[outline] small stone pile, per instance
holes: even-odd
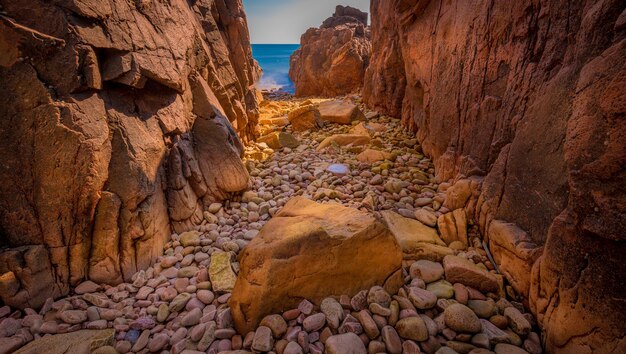
[[[435,183],[433,162],[422,154],[418,142],[393,119],[367,111],[364,121],[354,121],[341,125],[325,122],[320,129],[294,132],[288,123],[279,130],[298,141],[290,147],[279,146],[273,149],[261,142],[246,147],[247,167],[251,176],[251,189],[241,196],[207,206],[202,224],[194,230],[172,235],[157,263],[133,275],[131,281],[114,286],[86,281],[75,288],[74,295],[55,301],[50,298],[40,310],[13,311],[7,306],[0,308],[0,353],[10,353],[42,337],[85,330],[115,329],[114,344],[100,349],[102,353],[167,353],[270,352],[282,354],[305,353],[500,353],[541,353],[540,337],[533,330],[535,323],[520,303],[505,300],[506,289],[501,276],[496,275],[478,238],[470,232],[465,242],[450,242],[442,235],[445,245],[431,244],[444,250],[428,260],[406,254],[403,264],[404,286],[394,295],[377,286],[346,296],[329,297],[317,304],[304,300],[297,307],[264,317],[257,329],[249,333],[237,333],[228,303],[239,270],[238,255],[266,223],[293,197],[301,196],[323,203],[336,203],[374,213],[383,220],[381,211],[394,211],[399,217],[420,223],[436,235],[440,220],[453,211],[445,207],[448,183]],[[270,106],[282,115],[281,104],[293,109],[300,102],[279,101]],[[321,150],[319,145],[328,138],[332,140]],[[295,142],[290,138],[279,141]]]

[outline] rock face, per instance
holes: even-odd
[[[415,130],[425,152],[434,159],[439,181],[465,179],[463,191],[469,182],[471,194],[455,193],[454,208],[464,208],[468,217],[477,223],[504,275],[535,313],[546,334],[546,349],[551,352],[618,352],[623,332],[624,294],[620,285],[626,273],[626,268],[620,257],[626,250],[626,194],[624,190],[626,149],[626,90],[623,82],[626,77],[626,15],[624,2],[614,0],[568,2],[564,1],[474,2],[455,1],[373,0],[372,5],[372,60],[366,74],[363,95],[367,104],[379,111],[402,118],[405,125]],[[468,200],[459,205],[460,196]]]
[[[368,65],[371,49],[369,28],[367,24],[367,14],[357,9],[349,7],[337,6],[335,14],[329,18],[318,28],[311,28],[304,33],[301,38],[301,47],[292,54],[290,65],[289,76],[294,83],[296,96],[323,96],[330,97],[360,92],[363,84],[363,78]]]
[[[288,202],[281,211],[262,228],[260,232],[242,252],[240,259],[241,268],[229,303],[238,332],[245,333],[254,330],[264,316],[294,307],[303,299],[309,299],[318,303],[327,296],[346,294],[351,296],[374,285],[384,285],[393,294],[402,283],[402,253],[393,236],[384,225],[376,221],[373,215],[355,209],[337,205],[319,204],[302,197],[295,197]]]
[[[147,2],[124,0],[97,2],[82,0],[62,1],[0,1],[3,14],[0,19],[0,116],[0,158],[3,167],[0,171],[0,230],[3,247],[12,248],[0,254],[0,296],[5,303],[17,307],[39,307],[47,297],[64,295],[84,278],[114,284],[149,266],[160,253],[171,232],[192,228],[201,222],[204,203],[223,198],[229,193],[245,189],[248,183],[248,174],[240,159],[242,148],[241,139],[253,138],[258,111],[256,94],[251,87],[258,77],[260,69],[251,57],[246,20],[240,0],[158,1]]]

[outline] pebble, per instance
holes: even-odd
[[[514,307],[507,307],[504,311],[504,316],[508,319],[510,327],[512,328],[514,332],[521,336],[525,336],[529,334],[532,328],[531,325],[521,312]]]
[[[421,289],[417,287],[410,287],[409,290],[408,295],[411,302],[417,309],[423,309],[421,310],[429,309],[435,306],[437,299],[437,295],[434,293],[428,290]]]
[[[321,302],[320,307],[321,311],[326,315],[326,321],[332,329],[337,329],[339,326],[344,314],[342,306],[335,299],[331,298],[326,298]]]
[[[418,317],[408,317],[399,320],[395,326],[396,331],[402,338],[407,339],[418,341],[423,341],[427,339],[429,335],[427,327],[422,318]]]
[[[265,326],[269,328],[275,338],[280,338],[287,332],[288,326],[284,318],[279,315],[275,314],[273,315],[269,315],[263,318],[260,323],[261,326]]]
[[[325,325],[326,321],[326,315],[322,313],[318,313],[313,315],[312,315],[305,318],[302,324],[304,329],[308,332],[311,332],[316,331],[320,329]]]
[[[273,346],[274,342],[270,328],[263,326],[259,326],[254,334],[254,338],[252,344],[252,349],[261,352],[267,352],[271,350]]]
[[[482,327],[480,320],[472,310],[466,306],[461,304],[452,304],[445,309],[444,314],[445,324],[452,329],[458,332],[471,333],[477,333],[481,331]]]
[[[334,335],[328,338],[325,343],[326,349],[326,354],[368,354],[364,344],[361,340],[356,334],[352,333],[346,333],[344,334]]]
[[[439,263],[434,262],[427,260],[418,260],[411,265],[410,270],[410,274],[412,278],[418,278],[422,279],[426,283],[431,283],[441,279],[444,275],[444,271],[443,266]]]

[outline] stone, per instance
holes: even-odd
[[[437,220],[437,225],[441,235],[441,239],[447,244],[449,245],[456,241],[461,242],[466,249],[468,245],[467,230],[467,223],[466,214],[464,209],[457,209],[452,212],[441,215]]]
[[[85,311],[77,310],[65,310],[67,311],[62,311],[58,316],[58,318],[66,323],[71,324],[79,324],[87,320],[87,314]]]
[[[345,147],[350,147],[368,145],[371,140],[369,136],[360,135],[354,134],[336,134],[326,138],[320,143],[316,149],[319,153],[328,147],[334,146]]]
[[[439,281],[427,284],[426,290],[431,292],[438,298],[451,299],[454,295],[454,289],[452,285],[448,282],[444,280],[439,280]]]
[[[189,232],[185,232],[180,235],[180,244],[184,247],[192,246],[196,246],[200,244],[200,232],[196,231],[187,231]]]
[[[373,149],[367,149],[357,155],[357,161],[364,163],[372,164],[379,161],[390,160],[392,159],[392,154],[387,152]]]
[[[361,310],[356,316],[361,324],[366,335],[372,340],[378,337],[380,333],[376,323],[370,314],[367,310]]]
[[[265,315],[278,312],[284,308],[295,308],[303,297],[319,303],[331,294],[343,294],[354,295],[362,289],[377,284],[385,285],[391,292],[395,292],[402,283],[401,274],[401,252],[390,232],[370,214],[354,209],[336,205],[319,204],[301,197],[294,197],[262,229],[259,233],[242,252],[240,260],[241,267],[233,293],[229,301],[237,329],[242,334],[254,328]],[[309,269],[316,269],[315,273],[310,274]],[[366,279],[359,275],[368,274]]]
[[[415,219],[421,222],[425,225],[430,227],[434,227],[437,226],[437,217],[435,213],[422,208],[420,208],[415,210],[414,215]]]
[[[114,329],[105,329],[103,330],[81,330],[70,333],[62,334],[57,334],[43,337],[27,344],[13,353],[17,354],[33,354],[48,353],[52,354],[75,353],[90,353],[100,347],[113,345],[114,341]]]
[[[445,309],[444,314],[445,324],[455,331],[465,333],[477,333],[481,331],[482,327],[481,321],[479,319],[473,311],[464,305],[460,304],[452,304]]]
[[[209,268],[209,278],[211,282],[213,290],[217,292],[228,292],[233,290],[236,280],[236,276],[232,268],[231,261],[231,254],[227,252],[216,252],[211,255],[211,260]]]
[[[477,300],[468,300],[467,306],[475,312],[478,317],[487,319],[498,313],[497,306],[496,308],[495,302],[491,301]]]
[[[502,343],[497,343],[494,348],[494,352],[497,354],[527,354],[529,353],[525,350],[519,347],[510,344]]]
[[[196,292],[196,296],[198,300],[207,305],[211,304],[215,298],[215,295],[209,290],[202,289],[204,290],[199,290]]]
[[[283,354],[304,354],[303,350],[302,349],[298,343],[294,342],[289,342],[286,346],[284,350],[283,349]]]
[[[164,348],[167,344],[169,340],[169,336],[167,334],[163,333],[158,333],[149,341],[148,346],[148,350],[151,352],[158,352]]]
[[[300,143],[292,134],[284,132],[275,132],[258,138],[257,141],[259,143],[266,143],[270,148],[274,149],[278,149],[286,147],[293,149],[299,146]]]
[[[274,337],[277,338],[281,338],[286,332],[288,327],[286,321],[282,316],[274,314],[275,315],[269,315],[263,318],[260,323],[260,326],[264,326],[270,328]]]
[[[342,320],[344,315],[342,306],[335,299],[331,298],[326,298],[321,302],[320,307],[322,313],[324,313],[326,317],[326,321],[331,328],[335,329],[339,328],[339,326]]]
[[[489,232],[489,247],[491,251],[500,271],[504,274],[511,285],[519,294],[529,294],[531,283],[531,278],[532,268],[542,251],[541,246],[536,243],[528,233],[515,224],[505,222],[501,220],[494,220],[490,223]]]
[[[434,293],[428,290],[421,289],[417,287],[410,287],[408,292],[408,296],[411,302],[417,309],[424,310],[434,307],[437,301],[437,295]]]
[[[99,285],[93,282],[88,280],[88,281],[83,282],[77,286],[74,290],[76,294],[80,295],[88,293],[93,293],[98,291],[102,288]]]
[[[291,125],[295,131],[316,130],[323,126],[318,108],[314,105],[306,105],[296,109],[288,113],[288,119]]]
[[[170,302],[169,309],[170,312],[179,312],[183,309],[184,309],[186,305],[191,298],[191,295],[188,293],[183,293],[179,294]]]
[[[490,343],[509,343],[510,341],[508,334],[497,327],[489,321],[482,319],[480,320],[482,327],[482,333],[486,334],[489,339]]]
[[[327,354],[366,354],[367,352],[365,346],[361,340],[356,334],[352,333],[347,333],[343,334],[335,335],[329,337],[326,341],[325,345]]]
[[[350,171],[349,167],[343,164],[330,164],[326,169],[326,170],[334,175],[339,176],[344,176],[349,175]]]
[[[400,354],[402,351],[402,346],[401,339],[396,331],[393,327],[386,325],[381,330],[381,337],[386,346],[387,352],[393,354]]]
[[[418,278],[422,279],[426,283],[430,283],[438,280],[442,278],[444,274],[443,266],[439,263],[426,260],[419,260],[411,264],[409,272],[412,278]]]
[[[444,258],[443,263],[446,278],[449,282],[456,283],[460,283],[474,288],[484,292],[496,292],[499,288],[497,280],[495,276],[487,271],[478,267],[470,261],[457,256],[449,255]]]
[[[181,322],[180,322],[182,326],[188,327],[193,326],[199,323],[200,319],[202,316],[202,311],[198,308],[194,308],[182,317]]]
[[[423,320],[419,317],[407,317],[402,319],[401,319],[396,323],[395,328],[398,333],[401,337],[405,339],[414,340],[419,342],[424,341],[429,338],[429,333],[427,328]]]
[[[369,34],[369,29],[366,29],[367,23],[367,14],[351,7],[337,6],[335,13],[318,28],[311,28],[302,35],[300,48],[291,55],[289,75],[295,86],[295,94],[300,97],[307,96],[335,97],[360,92],[371,49]],[[365,23],[352,16],[354,12],[359,12],[359,18],[365,18]],[[349,8],[350,16],[344,15]]]
[[[308,332],[314,332],[319,330],[325,325],[326,321],[326,315],[323,313],[318,313],[309,316],[305,318],[302,324],[304,329]]]
[[[193,277],[198,273],[199,269],[198,267],[194,266],[187,266],[189,267],[184,267],[179,269],[177,273],[177,277],[180,278],[189,278]]]
[[[270,328],[263,326],[259,326],[255,332],[254,337],[252,344],[252,349],[261,352],[267,352],[271,350],[273,346],[274,342]]]
[[[508,319],[509,325],[514,332],[521,336],[525,336],[529,334],[532,329],[531,325],[528,321],[522,314],[519,310],[514,307],[507,307],[504,311],[504,316]]]
[[[322,120],[333,123],[344,124],[350,124],[354,121],[359,120],[364,120],[365,116],[358,107],[358,106],[350,102],[343,100],[322,101],[318,106]]]
[[[446,246],[439,237],[435,229],[429,227],[416,220],[404,217],[392,211],[383,211],[381,214],[386,225],[391,231],[405,254],[419,254],[423,244],[432,244],[440,246]]]

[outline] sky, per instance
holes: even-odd
[[[323,21],[334,13],[335,5],[348,5],[369,13],[369,0],[243,0],[244,8],[247,15],[252,44],[299,44],[301,35],[309,28],[320,26]]]

